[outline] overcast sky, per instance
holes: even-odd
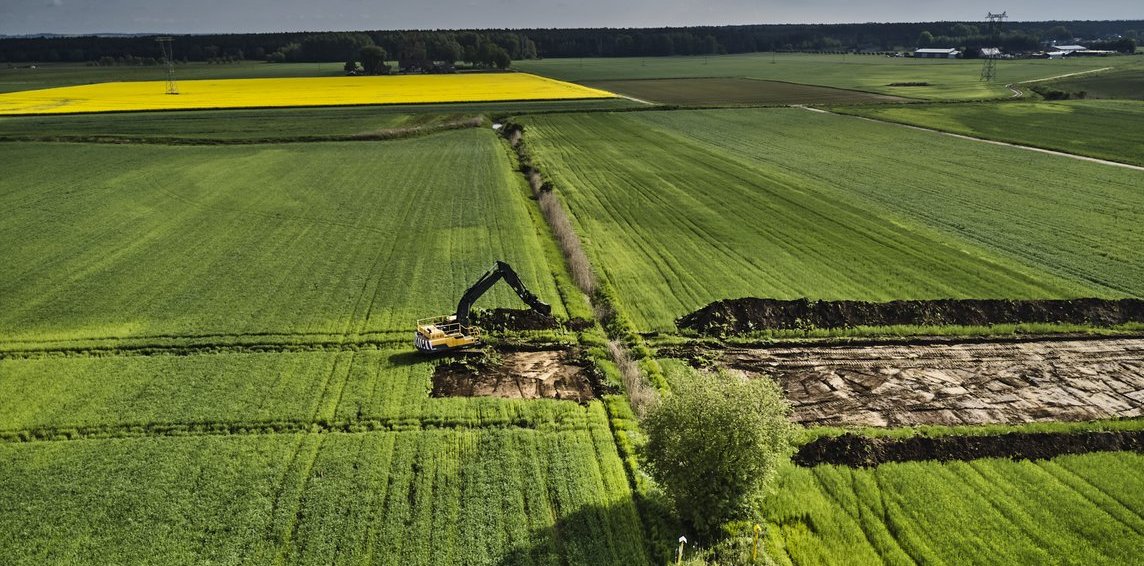
[[[557,27],[650,27],[698,25],[966,20],[982,20],[988,11],[1006,10],[1013,21],[1136,19],[1144,18],[1144,3],[1139,0],[1102,0],[1094,3],[1057,0],[961,0],[941,2],[909,0],[867,1],[825,0],[176,0],[0,0],[0,34],[13,35],[35,33],[219,33],[341,30]]]

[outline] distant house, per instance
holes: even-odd
[[[921,49],[916,49],[914,53],[914,58],[948,58],[950,59],[959,57],[961,52],[953,48],[923,48]]]
[[[1001,49],[994,47],[986,47],[979,49],[980,57],[985,58],[1001,58]]]
[[[1054,51],[1062,51],[1068,53],[1072,53],[1076,52],[1087,51],[1086,47],[1079,45],[1054,45],[1053,48]]]

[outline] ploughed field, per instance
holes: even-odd
[[[641,331],[673,332],[674,319],[718,299],[744,297],[874,300],[945,298],[1043,298],[1140,296],[1144,292],[1143,219],[1144,173],[950,137],[847,117],[796,109],[744,109],[637,113],[527,116],[525,140],[544,173],[553,180],[584,238],[593,263],[616,292],[622,309]]]

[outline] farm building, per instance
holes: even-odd
[[[914,55],[915,58],[956,58],[960,56],[961,52],[954,48],[922,48],[915,50]]]

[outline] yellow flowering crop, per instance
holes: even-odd
[[[479,74],[417,75],[362,77],[280,78],[256,79],[192,80],[177,82],[179,95],[167,95],[165,81],[104,83],[0,94],[0,114],[43,114],[151,110],[392,104],[610,98],[616,95],[605,91],[524,73],[483,73]]]

